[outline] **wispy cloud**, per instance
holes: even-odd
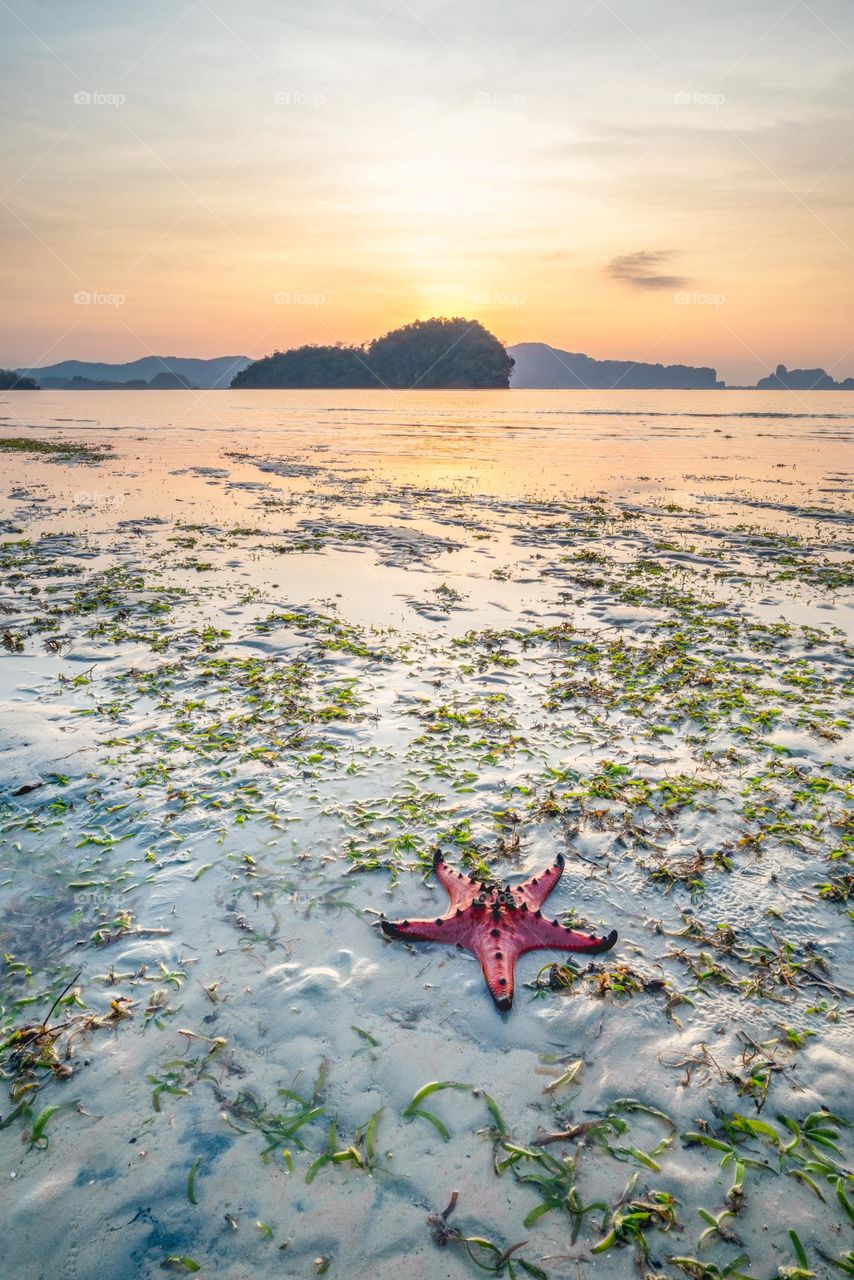
[[[662,272],[661,268],[666,266],[674,255],[671,251],[640,251],[615,257],[606,265],[605,272],[611,278],[637,289],[648,290],[681,289],[687,282],[685,277]]]

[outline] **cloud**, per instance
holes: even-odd
[[[611,278],[635,288],[643,290],[681,289],[688,282],[681,276],[661,273],[658,269],[666,264],[674,255],[669,251],[640,251],[631,254],[619,255],[611,260],[604,270]]]

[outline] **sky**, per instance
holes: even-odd
[[[701,5],[677,0],[372,0],[185,0],[0,0],[0,241],[3,298],[0,366],[36,366],[68,358],[126,361],[142,355],[259,355],[305,342],[361,342],[409,320],[441,314],[478,318],[507,343],[538,341],[596,357],[712,365],[731,383],[750,383],[779,363],[854,376],[854,4],[849,0],[717,0]]]

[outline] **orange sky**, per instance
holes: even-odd
[[[715,365],[729,381],[751,381],[777,363],[830,366],[838,377],[854,374],[854,123],[854,7],[847,1],[719,3],[696,13],[670,0],[540,3],[526,10],[500,1],[292,5],[265,0],[118,7],[103,0],[74,4],[17,0],[2,16],[4,194],[0,206],[4,295],[0,365],[38,365],[66,358],[124,360],[143,355],[259,354],[305,341],[362,341],[410,319],[437,314],[476,316],[507,342],[540,340],[595,356]]]

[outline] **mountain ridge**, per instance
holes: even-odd
[[[711,367],[597,359],[537,342],[522,342],[505,347],[515,361],[509,385],[517,389],[682,389],[789,390],[854,390],[854,377],[837,381],[823,369],[788,369],[782,364],[766,376],[759,378],[754,386],[729,385],[718,379],[716,370]],[[142,389],[158,378],[163,386],[165,374],[173,374],[199,389],[227,389],[235,376],[255,362],[249,356],[226,356],[207,358],[168,356],[149,356],[122,363],[69,360],[46,366],[22,366],[13,372],[22,377],[34,378],[43,389],[95,389],[95,383],[134,384],[127,389]]]
[[[507,350],[515,362],[511,377],[511,388],[523,389],[723,389],[726,385],[718,379],[715,368],[680,365],[663,365],[631,361],[599,360],[581,353],[569,352],[544,343],[530,342],[508,346]]]
[[[162,373],[180,374],[195,387],[204,389],[227,388],[235,374],[252,362],[249,356],[222,356],[209,359],[171,356],[146,356],[130,362],[119,363],[67,360],[48,366],[19,368],[17,373],[35,378],[44,389],[63,389],[75,378],[84,378],[96,382],[125,382],[142,380],[147,383]]]

